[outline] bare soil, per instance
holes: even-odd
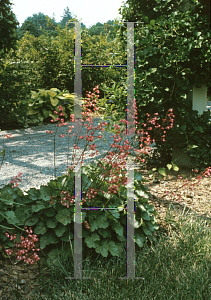
[[[211,177],[204,177],[199,181],[196,177],[198,176],[190,176],[190,171],[180,170],[179,173],[181,175],[189,181],[185,187],[184,184],[186,183],[185,179],[178,179],[178,172],[173,172],[177,174],[167,176],[170,177],[159,182],[161,183],[157,183],[156,180],[150,179],[147,171],[142,172],[144,180],[145,179],[149,181],[144,184],[150,189],[149,203],[154,205],[155,208],[159,215],[157,217],[158,221],[161,225],[165,226],[165,219],[168,208],[170,208],[173,215],[176,218],[184,212],[189,214],[193,214],[197,217],[208,221],[211,226]],[[181,198],[178,196],[181,195]]]

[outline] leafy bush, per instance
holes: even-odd
[[[126,108],[127,87],[126,85],[126,77],[124,83],[122,78],[120,83],[113,82],[112,86],[110,87],[103,83],[100,86],[100,87],[104,92],[105,95],[104,98],[107,101],[104,100],[105,103],[107,102],[112,104],[118,112],[118,113],[122,113]]]
[[[36,38],[32,35],[26,32],[21,40],[17,42],[17,51],[11,50],[2,62],[1,74],[2,90],[4,94],[3,99],[2,121],[9,123],[9,119],[15,120],[13,124],[24,127],[27,118],[26,114],[28,99],[31,96],[29,91],[41,90],[48,90],[54,87],[66,91],[74,92],[74,30],[66,27],[63,29],[56,28],[58,35],[54,37],[44,34]],[[107,36],[96,36],[92,37],[88,34],[88,30],[83,30],[82,35],[83,47],[82,45],[83,59],[83,64],[105,64],[110,63],[121,64],[125,59],[125,54],[122,46],[116,38],[107,42]],[[126,69],[118,68],[105,68],[101,67],[89,68],[83,67],[82,72],[82,96],[85,97],[86,91],[91,89],[94,83],[98,84],[103,83],[108,85],[114,81],[116,82],[124,76]],[[20,107],[19,113],[15,107],[13,112],[13,107],[8,106],[6,111],[4,103],[9,103],[13,103],[17,102]],[[38,123],[34,117],[30,117],[31,121],[30,125]],[[12,114],[7,118],[8,111]],[[100,96],[103,97],[103,91]],[[16,128],[11,126],[7,128]]]
[[[17,44],[17,57],[20,59],[21,63],[28,62],[27,71],[25,79],[31,90],[38,89],[50,89],[52,86],[57,87],[62,90],[74,91],[74,29],[68,29],[66,25],[65,29],[55,28],[58,34],[56,37],[48,36],[47,33],[40,36],[36,37],[26,32],[21,40]],[[115,39],[108,41],[106,36],[90,36],[87,29],[82,30],[82,64],[92,64],[121,63],[124,58],[122,45]],[[87,90],[91,90],[92,86],[101,83],[111,82],[112,79],[116,81],[120,79],[125,72],[122,68],[84,67],[82,69],[82,94],[84,98]]]
[[[74,93],[70,94],[67,90],[62,92],[58,89],[56,88],[52,88],[49,90],[44,90],[40,89],[38,92],[32,91],[31,92],[31,97],[28,102],[28,112],[27,110],[28,123],[37,121],[38,122],[43,123],[43,121],[47,122],[51,120],[53,118],[55,121],[57,117],[57,114],[53,112],[55,111],[59,112],[58,106],[62,105],[64,112],[64,116],[65,120],[70,118],[70,114],[74,113]]]
[[[73,244],[74,220],[74,206],[73,202],[74,196],[74,173],[73,171],[66,175],[60,176],[55,180],[51,180],[46,186],[42,186],[38,189],[32,188],[28,190],[26,196],[18,187],[12,188],[10,184],[0,190],[0,225],[2,228],[0,232],[0,239],[1,247],[6,249],[15,245],[5,236],[5,232],[9,231],[13,234],[15,226],[15,232],[20,231],[22,226],[30,226],[39,239],[39,244],[34,244],[42,250],[50,251],[48,255],[48,263],[61,251],[61,242],[67,242]],[[118,194],[110,195],[106,193],[99,193],[97,199],[92,199],[90,203],[87,201],[83,203],[82,208],[93,207],[94,203],[96,207],[116,207],[116,210],[82,210],[83,234],[83,254],[93,247],[95,252],[107,257],[109,253],[113,256],[119,256],[126,248],[126,218],[127,188],[125,186],[120,188]],[[135,190],[135,241],[137,246],[141,247],[149,241],[153,243],[156,241],[154,234],[158,227],[155,217],[156,213],[153,206],[148,204],[148,189],[142,183],[142,175],[135,170],[134,174]],[[102,184],[102,190],[107,191],[106,182],[101,179],[96,174],[100,167],[97,165],[91,165],[82,168],[81,172],[82,176],[82,193],[85,198],[86,189],[94,182],[96,187]],[[71,252],[66,243],[66,254],[69,258]],[[20,235],[21,234],[17,234],[17,242]],[[66,196],[64,200],[64,190]]]
[[[26,66],[24,81],[29,85],[30,90],[39,89],[49,89],[53,86],[57,86],[62,90],[74,91],[74,31],[68,31],[67,29],[59,30],[58,28],[58,35],[56,38],[44,34],[37,38],[27,32],[26,32],[21,40],[17,44],[18,51],[16,52],[22,66],[22,64]]]
[[[1,93],[0,102],[0,128],[3,129],[14,128],[18,128],[24,126],[26,117],[27,105],[25,101],[28,97],[29,91],[29,87],[24,80],[24,67],[19,64],[19,60],[13,52],[11,59],[0,60],[0,89]]]
[[[209,4],[206,1],[201,5],[200,1],[189,0],[185,12],[182,7],[185,1],[180,0],[175,3],[171,1],[162,1],[158,0],[148,1],[146,5],[142,5],[138,2],[127,0],[127,4],[123,5],[121,12],[123,21],[133,21],[142,20],[142,24],[135,24],[135,68],[136,72],[135,87],[138,111],[138,120],[141,124],[147,121],[146,113],[152,114],[157,113],[161,114],[172,106],[175,116],[175,127],[168,132],[165,145],[159,146],[159,156],[158,163],[164,166],[171,162],[172,148],[184,141],[184,150],[194,158],[193,163],[193,167],[199,166],[203,169],[211,164],[206,153],[198,155],[196,151],[203,151],[209,153],[201,134],[197,129],[200,125],[201,119],[194,119],[195,137],[193,137],[192,122],[192,101],[190,101],[189,94],[193,86],[200,87],[203,83],[210,89],[210,37],[211,35],[208,9],[205,7]],[[121,28],[120,39],[126,43],[126,23]],[[187,148],[193,145],[198,145],[189,152]],[[209,144],[209,137],[206,133],[204,137]],[[205,128],[201,131],[208,132]]]

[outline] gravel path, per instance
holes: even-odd
[[[45,185],[52,179],[54,179],[54,139],[52,134],[46,133],[46,130],[50,130],[54,132],[58,129],[55,141],[55,154],[56,176],[60,176],[66,173],[67,167],[68,136],[66,135],[64,139],[58,136],[60,134],[66,134],[68,129],[68,125],[59,127],[55,124],[47,124],[49,125],[34,126],[30,127],[32,128],[0,131],[0,152],[3,148],[3,139],[4,141],[5,157],[2,165],[0,169],[0,188],[10,183],[10,180],[19,174],[19,172],[23,173],[21,182],[17,185],[25,192],[29,189],[33,187],[38,189],[41,185]],[[85,152],[85,165],[96,159],[102,158],[108,150],[111,143],[113,143],[112,133],[104,131],[103,136],[105,136],[106,142],[99,138],[96,143],[99,154],[94,157],[87,156],[96,151],[90,150]],[[73,146],[75,138],[71,136],[70,140],[68,164],[70,166],[73,150]],[[103,121],[99,118],[95,118],[93,121],[93,126],[97,126],[100,120]],[[84,149],[84,139],[79,143],[80,149]],[[10,132],[13,138],[4,138],[4,135],[9,134]],[[86,129],[84,126],[82,133],[86,133]],[[0,166],[2,160],[0,156]],[[99,130],[97,134],[101,134]]]

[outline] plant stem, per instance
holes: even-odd
[[[55,134],[54,136],[54,179],[56,179],[56,173],[55,160]]]

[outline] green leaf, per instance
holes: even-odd
[[[51,218],[52,219],[48,219],[46,223],[47,227],[50,228],[55,228],[57,224],[57,221],[55,219]]]
[[[32,115],[40,113],[38,112],[40,111],[32,108],[33,107],[28,107],[27,115]]]
[[[53,118],[54,120],[55,122],[57,117],[59,117],[55,114],[51,114],[53,113],[49,112],[49,116]]]
[[[120,216],[119,212],[117,211],[119,210],[111,210],[107,211],[106,209],[105,213],[107,217],[108,218],[114,220],[119,218]]]
[[[154,212],[155,210],[154,206],[150,204],[149,206],[148,204],[148,208],[149,212]]]
[[[173,170],[175,171],[179,171],[179,167],[177,167],[174,163],[173,166]]]
[[[96,222],[97,221],[98,228],[107,228],[109,225],[109,223],[105,214],[100,214],[97,218]]]
[[[149,18],[146,16],[145,15],[144,20],[147,24],[149,22]]]
[[[40,193],[40,191],[34,188],[32,188],[28,191],[27,192],[27,193],[30,199],[35,200],[39,199]]]
[[[43,210],[47,208],[48,208],[48,204],[46,203],[41,202],[43,201],[39,201],[35,202],[38,203],[36,205],[32,205],[32,209],[31,207],[32,212],[37,212],[41,210]]]
[[[98,230],[99,234],[100,234],[104,237],[102,238],[108,238],[106,237],[111,238],[111,231],[101,228]]]
[[[58,227],[54,229],[55,234],[59,237],[61,237],[67,230],[67,226],[64,226],[60,223],[58,223],[57,226]]]
[[[59,242],[60,240],[53,232],[49,232],[48,230],[48,232],[41,236],[39,242],[40,240],[40,248],[43,249],[48,245],[53,244],[55,244]]]
[[[45,201],[49,201],[51,200],[50,197],[52,190],[53,189],[49,186],[41,186],[40,189],[40,195],[41,199],[43,199]]]
[[[56,107],[54,106],[58,105],[59,100],[56,98],[54,98],[50,97],[50,99],[52,106]],[[62,97],[63,98],[65,99],[66,98]],[[61,97],[57,97],[60,98],[61,98]]]
[[[95,248],[95,243],[92,237],[90,236],[86,237],[85,238],[85,242],[89,248]]]
[[[144,244],[146,240],[146,237],[141,236],[139,233],[135,233],[135,241],[140,248],[143,247]]]
[[[142,212],[141,215],[142,219],[149,221],[150,221],[150,217],[148,212]]]
[[[126,241],[126,237],[124,235],[122,236],[117,235],[117,239],[121,242],[125,242]]]
[[[12,205],[16,202],[13,200],[15,200],[17,196],[15,192],[10,185],[8,190],[4,189],[6,190],[2,190],[1,194],[0,192],[1,198],[0,198],[1,200],[2,201],[8,205]]]
[[[142,227],[143,230],[146,235],[146,236],[151,235],[152,235],[152,232],[146,227]]]
[[[5,213],[6,219],[7,217],[7,222],[10,224],[16,224],[20,221],[19,220],[16,216],[14,211],[8,211]]]
[[[195,31],[195,34],[197,37],[201,35],[201,32],[197,31]]]
[[[95,220],[93,219],[90,224],[90,231],[93,231],[98,229],[98,225],[97,220]]]
[[[165,168],[159,168],[159,171],[158,169],[159,174],[163,175],[161,176],[166,176],[166,172]]]
[[[71,215],[71,211],[66,208],[62,209],[60,209],[57,214],[56,217],[57,221],[61,223],[66,226],[68,224],[72,222],[73,218],[72,213]]]
[[[157,224],[152,224],[151,222],[147,222],[146,220],[146,223],[149,229],[153,232],[159,229],[159,225]]]
[[[48,111],[45,109],[42,110],[42,111],[45,118],[47,118],[49,115],[49,111]]]
[[[141,222],[140,222],[136,220],[134,220],[134,228],[139,228],[141,226]]]
[[[45,223],[41,221],[37,224],[37,225],[34,230],[34,232],[37,236],[39,234],[43,235],[47,232],[47,228],[45,227]]]
[[[115,256],[119,256],[119,249],[117,245],[116,245],[114,241],[110,241],[109,244],[109,250],[111,254],[111,255]]]
[[[154,26],[155,24],[155,20],[151,20],[150,23],[150,25]]]
[[[198,125],[196,128],[196,130],[202,133],[204,132],[202,128],[202,126]]]
[[[186,125],[183,125],[180,127],[182,131],[186,131]]]
[[[30,218],[27,222],[27,226],[34,226],[39,220],[39,218],[37,217],[32,217],[34,218]]]
[[[137,205],[143,213],[144,212],[146,211],[146,208],[144,207],[145,206],[139,203],[137,203]]]
[[[135,170],[134,171],[134,179],[138,180],[142,180],[142,174],[138,172]]]
[[[0,153],[0,155],[4,156],[5,154],[5,149],[3,149]]]
[[[57,93],[52,91],[48,91],[49,96],[53,98],[57,95]]]
[[[46,215],[48,217],[53,217],[55,214],[55,210],[52,208],[47,208],[45,211],[44,209],[42,213]]]
[[[146,198],[148,198],[148,196],[144,191],[140,190],[135,190],[135,192],[138,196]]]
[[[170,170],[172,167],[172,165],[171,164],[167,164],[167,168]]]
[[[93,240],[94,241],[100,241],[100,237],[97,233],[93,233],[92,232],[91,237]]]
[[[158,180],[162,180],[163,179],[163,175],[159,175],[158,178]]]
[[[95,250],[97,253],[101,253],[103,257],[107,257],[108,255],[109,246],[108,242],[104,240],[105,241],[102,241],[101,245],[97,245],[95,249]]]
[[[56,88],[51,88],[50,91],[61,93],[62,92],[58,89]]]
[[[20,221],[22,222],[21,225],[25,225],[24,224],[26,221],[27,220],[33,215],[31,211],[31,207],[25,207],[24,209],[21,207],[17,208],[16,207],[15,214]]]
[[[92,182],[89,178],[85,172],[88,172],[88,170],[84,169],[83,168],[81,173],[83,174],[81,174],[82,178],[81,181],[82,179],[82,186],[86,187],[88,190],[89,186],[93,183]]]
[[[198,146],[196,145],[191,145],[190,148],[193,149],[194,148],[198,148]]]
[[[123,233],[124,229],[120,223],[118,222],[119,223],[114,223],[114,225],[112,226],[115,231],[119,236],[123,236]]]

